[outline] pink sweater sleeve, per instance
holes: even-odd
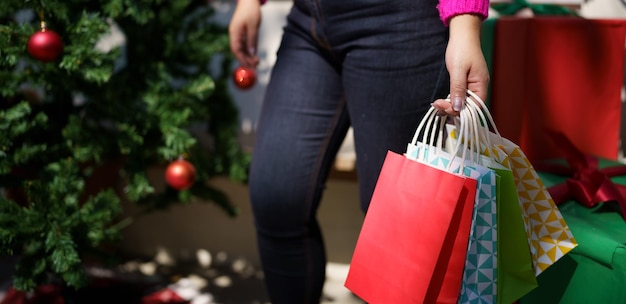
[[[479,16],[483,19],[487,18],[489,5],[489,0],[439,0],[439,3],[437,7],[439,11],[440,17],[446,26],[449,24],[449,19],[457,15],[464,14],[475,14]]]

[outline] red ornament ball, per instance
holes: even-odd
[[[30,55],[34,58],[41,61],[46,62],[54,61],[60,56],[63,51],[64,46],[61,37],[55,32],[51,30],[47,29],[42,29],[31,36],[28,41],[27,45],[27,49]]]
[[[178,159],[169,164],[165,172],[165,178],[168,185],[173,188],[177,190],[183,190],[187,189],[191,187],[195,181],[196,175],[196,171],[194,166],[190,163],[183,159]]]
[[[241,89],[248,89],[252,87],[255,83],[256,79],[256,74],[254,70],[243,66],[239,66],[234,72],[233,75],[233,79],[236,86]]]

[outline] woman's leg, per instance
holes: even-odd
[[[316,213],[329,168],[349,126],[349,122],[341,89],[341,80],[337,70],[320,51],[306,30],[310,21],[302,11],[295,9],[291,14],[266,93],[255,142],[249,181],[251,199],[257,232],[259,250],[270,300],[274,304],[292,304],[319,303],[325,276],[326,257],[320,228],[316,219]]]
[[[326,259],[321,233],[315,215],[329,169],[351,121],[354,127],[362,208],[366,210],[387,149],[403,153],[418,122],[435,97],[446,96],[448,83],[443,63],[443,53],[447,39],[446,30],[437,16],[436,1],[428,0],[362,0],[358,1],[295,0],[296,9],[292,10],[266,96],[257,135],[250,175],[250,189],[261,258],[271,301],[276,304],[318,303],[323,285]]]
[[[359,0],[357,6],[351,1],[320,0],[320,13],[324,15],[324,29],[328,36],[329,43],[342,62],[342,82],[350,118],[354,131],[357,167],[359,179],[361,206],[366,211],[385,157],[388,150],[404,154],[419,122],[435,98],[445,98],[449,91],[449,80],[444,61],[445,49],[447,45],[447,30],[439,18],[435,0]]]

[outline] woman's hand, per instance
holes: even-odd
[[[481,99],[485,100],[487,96],[488,85],[489,81],[489,74],[485,59],[482,52],[480,39],[482,20],[477,16],[469,14],[465,14],[456,16],[450,19],[450,36],[446,52],[446,63],[448,71],[450,75],[450,101],[440,99],[433,102],[433,106],[437,108],[441,114],[458,115],[464,104],[467,96],[466,91],[469,90],[478,95]]]
[[[259,0],[238,0],[237,4],[229,25],[230,48],[232,52],[241,65],[251,68],[255,68],[259,61],[258,57],[256,53],[258,34],[261,18],[260,4]]]

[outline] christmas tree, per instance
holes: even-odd
[[[234,216],[238,210],[219,189],[212,188],[207,180],[218,175],[225,175],[236,181],[245,181],[249,156],[241,150],[237,136],[238,112],[228,93],[233,61],[228,50],[227,29],[213,20],[214,10],[208,0],[2,0],[0,5],[0,154],[0,254],[19,257],[12,285],[19,290],[29,290],[53,278],[77,289],[87,283],[83,268],[85,259],[113,244],[130,220],[122,217],[122,201],[138,204],[146,213],[189,201],[193,198],[219,204],[228,215]],[[152,185],[145,170],[155,166],[164,167],[163,179],[170,186],[163,188]]]

